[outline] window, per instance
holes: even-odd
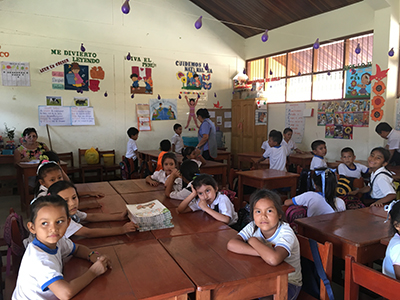
[[[354,37],[339,39],[332,42],[321,43],[319,49],[315,49],[311,46],[266,57],[247,61],[247,72],[249,80],[264,79],[265,83],[264,97],[268,98],[268,103],[329,100],[343,99],[344,71],[345,65],[354,65],[356,66],[372,62],[373,42],[373,34],[369,33]],[[356,49],[359,44],[360,53],[356,55]]]

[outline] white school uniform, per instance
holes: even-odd
[[[288,152],[288,148],[284,146],[281,145],[273,147],[269,147],[264,153],[263,156],[265,159],[269,157],[270,167],[270,169],[280,170],[282,171],[286,171],[286,164]]]
[[[48,193],[48,188],[42,185],[40,185],[39,189],[36,196],[34,197],[37,198],[42,196],[46,196]]]
[[[312,159],[310,166],[310,170],[313,170],[321,168],[327,168],[327,163],[324,157],[319,156],[315,155],[314,156]]]
[[[261,146],[261,149],[265,150],[264,151],[268,149],[269,147],[270,149],[269,143],[268,145],[268,140],[267,140],[263,142]]]
[[[238,219],[238,216],[234,208],[233,204],[227,196],[223,194],[219,193],[218,192],[216,199],[208,206],[212,209],[214,209],[217,204],[218,206],[219,213],[230,217],[230,221],[228,225],[231,225],[236,223]],[[188,205],[192,211],[195,211],[202,210],[199,206],[198,204],[200,200],[199,198],[194,198]]]
[[[129,159],[132,158],[134,160],[138,159],[137,158],[135,152],[137,150],[138,150],[135,140],[134,140],[130,138],[127,144],[127,150],[125,156],[125,157]]]
[[[283,138],[281,144],[281,145],[286,147],[288,150],[289,155],[291,153],[297,148],[295,144],[291,138],[289,141],[290,142],[286,142]]]
[[[389,146],[389,150],[395,150],[398,152],[400,152],[400,131],[399,131],[392,129],[390,133],[388,134],[387,139],[387,145]]]
[[[181,189],[182,190],[175,190],[170,193],[169,197],[173,199],[182,200],[183,200],[189,196],[191,194],[192,182],[190,182],[186,187]]]
[[[382,268],[382,273],[395,279],[396,279],[396,277],[394,269],[394,265],[400,266],[400,237],[398,233],[396,233],[392,238],[389,243],[387,247],[385,257],[383,261]]]
[[[200,160],[194,159],[190,159],[193,161],[197,163],[199,169],[201,167],[202,163]]]
[[[74,253],[76,248],[74,243],[69,239],[62,237],[57,243],[57,249],[50,249],[35,238],[28,246],[22,259],[18,275],[16,286],[12,296],[12,300],[31,299],[58,299],[48,287],[52,283],[59,280],[63,280],[63,276],[62,272],[63,266],[63,260]]]
[[[361,178],[362,174],[364,174],[368,173],[369,169],[369,168],[361,164],[357,163],[353,163],[355,167],[353,169],[349,168],[346,164],[342,163],[338,166],[338,171],[339,175],[342,175],[347,177],[356,178]]]
[[[393,186],[393,178],[390,177],[384,174],[378,176],[381,172],[385,172],[390,173],[385,167],[382,167],[377,170],[376,171],[371,173],[370,183],[369,184],[371,188],[371,192],[370,194],[372,199],[381,199],[383,198],[389,194],[396,194],[395,190]],[[373,186],[371,186],[371,183],[373,183]]]
[[[171,144],[174,145],[175,145],[175,152],[181,154],[181,151],[184,146],[183,138],[179,135],[176,132],[171,139]]]
[[[294,272],[288,274],[288,282],[294,285],[298,286],[302,286],[302,278],[300,260],[300,250],[299,243],[295,234],[291,228],[288,223],[283,223],[279,225],[273,236],[266,240],[259,227],[254,233],[254,229],[255,225],[253,220],[241,230],[238,234],[246,243],[251,237],[254,237],[264,244],[274,248],[278,246],[283,248],[290,254],[283,260],[295,268]]]
[[[166,174],[164,170],[160,170],[155,172],[151,175],[151,179],[152,179],[160,183],[165,184],[166,181],[169,176],[170,175],[166,176]],[[181,190],[182,188],[182,179],[180,178],[176,178],[174,182],[173,189],[174,190]]]
[[[297,196],[292,198],[293,204],[298,205],[302,205],[307,207],[307,217],[322,215],[336,212],[326,201],[326,200],[322,193],[309,191]],[[346,210],[346,206],[344,201],[339,198],[335,198],[335,205],[338,212]]]

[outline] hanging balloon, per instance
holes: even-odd
[[[313,45],[314,50],[315,49],[319,49],[320,46],[319,39],[318,37]]]
[[[272,70],[270,69],[269,73],[272,77],[273,73]]]
[[[178,98],[181,99],[182,98],[180,94],[179,94]]]
[[[158,93],[158,100],[162,99],[161,98],[161,97]]]
[[[208,71],[209,70],[208,63],[205,65],[205,70]]]
[[[301,76],[301,72],[299,70],[298,75],[299,76]]]
[[[261,37],[262,42],[266,42],[267,41],[269,37],[268,34],[268,30],[266,30]]]
[[[243,70],[243,74],[247,75],[246,74],[246,69],[244,68]]]
[[[131,98],[133,99],[134,98],[134,94],[131,94]]]
[[[389,56],[392,57],[394,56],[394,47],[393,49],[392,47],[388,53]]]
[[[331,74],[329,70],[327,74],[329,77]]]
[[[200,98],[200,94],[198,92],[197,94],[197,98],[199,99]]]
[[[196,29],[200,29],[202,26],[202,16],[200,16],[195,23],[195,25],[194,25]]]
[[[81,43],[80,51],[81,50],[83,52],[87,51],[86,50],[84,46],[83,47],[83,43]]]
[[[217,97],[216,93],[214,93],[214,97]]]
[[[104,97],[107,97],[108,95],[107,90],[104,94]]]
[[[129,51],[127,57],[126,55],[126,60],[131,60],[131,56]]]
[[[126,0],[122,6],[121,9],[124,14],[128,14],[130,11],[130,9],[129,0]]]
[[[360,54],[361,50],[360,44],[359,42],[355,50],[356,55],[357,54]]]

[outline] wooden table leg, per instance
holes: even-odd
[[[209,290],[201,290],[197,289],[196,291],[196,295],[195,299],[198,300],[210,300],[211,298],[211,291]]]
[[[286,273],[285,275],[277,276],[277,292],[274,297],[274,300],[286,300],[288,295],[287,296],[288,288],[288,276]]]

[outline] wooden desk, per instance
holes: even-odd
[[[77,187],[78,194],[94,192],[97,192],[102,193],[106,195],[116,195],[118,194],[116,190],[108,183],[110,182],[93,182],[91,183],[85,183],[75,184],[76,189]]]
[[[221,162],[225,160],[226,160],[227,166],[227,176],[229,175],[228,172],[230,171],[232,163],[232,157],[231,152],[222,150],[218,150],[217,153],[217,158],[216,156],[215,161],[217,161]]]
[[[118,194],[138,193],[145,192],[150,192],[160,190],[164,190],[165,188],[163,184],[160,184],[156,187],[150,185],[150,184],[146,183],[145,179],[133,179],[129,180],[125,180],[111,181],[109,182],[112,187],[116,190]]]
[[[165,206],[169,209],[177,208],[182,201],[183,200],[180,200],[172,199],[166,196],[165,195],[163,190],[159,190],[157,191],[147,192],[137,193],[125,194],[121,194],[121,196],[127,204],[136,204],[145,203],[156,199],[158,200]]]
[[[17,170],[18,185],[18,189],[20,194],[21,204],[21,209],[27,213],[29,217],[29,206],[32,199],[34,198],[32,194],[29,193],[29,177],[36,176],[37,168],[39,164],[25,163],[22,162],[15,165]],[[66,173],[67,169],[67,163],[61,161],[60,166]]]
[[[301,166],[304,169],[309,169],[310,167],[311,161],[314,155],[310,153],[298,154],[299,153],[294,153],[289,155],[289,159],[290,163]]]
[[[15,173],[14,169],[13,164],[14,166],[14,155],[0,155],[0,165],[11,165],[9,166],[13,173],[14,171]],[[0,174],[0,180],[16,180],[17,178],[16,174],[10,174],[6,175]]]
[[[207,161],[207,163],[206,164],[201,166],[200,168],[200,172],[216,176],[220,175],[221,177],[221,183],[223,188],[227,187],[226,186],[227,180],[227,164],[214,161]]]
[[[196,299],[233,299],[237,300],[246,299],[252,299],[264,296],[275,294],[275,299],[287,299],[288,274],[294,271],[294,268],[286,263],[283,263],[275,267],[269,266],[259,257],[237,254],[228,251],[226,247],[228,241],[238,234],[235,230],[230,229],[216,232],[164,238],[159,241],[189,277],[197,287],[196,292]]]
[[[238,169],[241,170],[242,168],[242,162],[248,162],[252,164],[254,164],[254,159],[259,159],[262,157],[263,153],[257,152],[249,152],[245,153],[239,153],[237,154],[238,160]]]
[[[296,193],[297,181],[299,174],[276,170],[268,169],[257,170],[243,171],[237,172],[238,178],[238,195],[239,201],[243,201],[243,186],[246,185],[254,187],[259,189],[262,188],[274,189],[286,187],[291,187],[291,196],[294,197]]]
[[[387,215],[387,212],[384,211],[384,207],[370,206],[368,207],[367,207],[360,209],[359,210],[366,213],[374,215],[379,216],[386,219]]]
[[[187,294],[193,292],[195,289],[193,284],[170,256],[156,240],[148,240],[134,243],[105,247],[98,250],[102,253],[107,254],[112,261],[113,268],[97,278],[89,285],[73,298],[75,299],[119,299],[178,299],[180,300],[187,299]],[[82,274],[90,267],[91,263],[82,259],[73,258],[64,266],[64,276],[66,280],[70,280]]]
[[[349,210],[342,212],[304,218],[295,220],[298,225],[298,233],[322,243],[329,241],[333,243],[333,249],[334,255],[343,259],[348,254],[352,255],[358,263],[365,264],[384,257],[385,253],[385,247],[380,242],[380,240],[389,236],[388,232],[390,224],[384,222],[384,218],[364,212],[360,209],[356,210]]]

